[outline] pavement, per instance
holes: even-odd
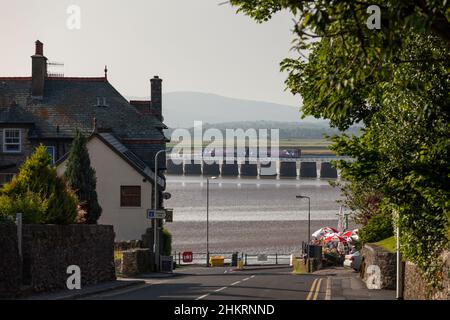
[[[35,296],[26,298],[33,300],[61,300],[68,299],[91,300],[250,300],[390,300],[395,298],[395,291],[389,290],[369,290],[359,278],[357,273],[351,270],[342,268],[332,268],[320,270],[310,274],[292,274],[292,268],[288,266],[250,266],[240,270],[228,267],[207,268],[203,266],[190,266],[178,268],[171,274],[160,274],[156,273],[142,275],[136,278],[121,278],[116,281],[101,284],[74,291],[67,290],[49,294]]]
[[[330,300],[395,300],[396,293],[395,290],[369,290],[359,276],[358,272],[342,267],[332,267],[314,272],[315,275],[327,277],[329,281],[328,284],[331,295]]]
[[[117,279],[119,280],[106,282],[97,285],[93,285],[79,290],[65,290],[48,293],[38,294],[27,296],[20,300],[72,300],[79,299],[97,294],[118,290],[131,287],[135,287],[144,283],[144,280],[124,279]]]

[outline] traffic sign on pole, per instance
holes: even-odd
[[[165,219],[166,222],[173,222],[173,209],[165,209],[166,214]]]
[[[165,219],[166,215],[166,211],[164,210],[158,210],[148,209],[147,212],[147,218],[150,219]]]

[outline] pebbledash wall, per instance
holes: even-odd
[[[116,279],[114,260],[114,231],[112,226],[100,225],[69,225],[65,226],[55,225],[23,225],[23,241],[22,245],[23,259],[22,268],[20,268],[20,257],[14,253],[17,247],[17,238],[14,225],[12,230],[2,226],[0,232],[2,255],[0,265],[0,295],[12,297],[18,294],[17,290],[21,287],[22,294],[26,288],[26,293],[48,292],[54,290],[67,289],[66,284],[68,276],[67,269],[70,265],[78,265],[81,270],[81,287]],[[3,283],[3,276],[8,274],[20,275],[12,278],[11,282]],[[5,262],[4,252],[8,252],[7,257],[9,261]],[[12,287],[13,290],[4,290]]]

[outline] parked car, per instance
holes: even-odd
[[[355,269],[353,270],[358,271],[359,271],[361,263],[361,255],[359,251],[356,251],[356,252],[346,255],[345,254],[344,267]]]

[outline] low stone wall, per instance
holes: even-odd
[[[126,241],[116,242],[114,245],[114,249],[118,251],[131,250],[129,249],[143,248],[144,246],[143,241],[141,240],[129,240],[131,241]]]
[[[123,276],[129,277],[134,276],[145,273],[153,272],[154,266],[154,255],[150,249],[133,249],[131,250],[126,250],[122,252],[122,260],[118,272]]]
[[[369,245],[365,244],[361,252],[363,259],[361,267],[361,277],[369,289],[396,289],[396,254],[388,251],[376,245]]]
[[[11,223],[0,223],[0,298],[14,297],[18,295],[20,290],[21,276],[21,265],[18,248],[17,231],[15,224]]]
[[[23,282],[30,287],[33,292],[42,292],[66,288],[67,275],[67,267],[71,265],[78,265],[81,270],[81,287],[116,279],[114,260],[114,232],[112,226],[98,225],[70,225],[66,226],[52,225],[23,225]]]
[[[403,295],[405,300],[424,300],[428,298],[435,300],[450,300],[450,251],[447,251],[442,254],[444,265],[442,276],[442,288],[432,293],[431,297],[427,297],[426,290],[426,284],[422,277],[420,272],[416,265],[411,262],[406,262],[404,272],[404,290]]]

